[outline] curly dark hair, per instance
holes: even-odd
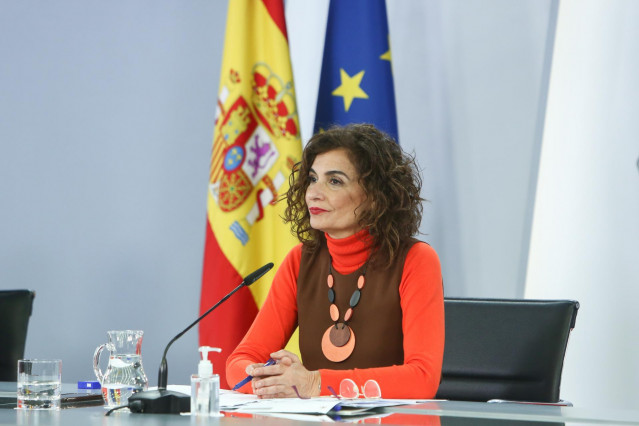
[[[312,137],[304,149],[301,162],[295,164],[289,179],[290,185],[286,195],[287,205],[283,217],[286,223],[290,223],[292,231],[304,245],[313,250],[317,248],[325,237],[322,231],[314,229],[310,226],[310,214],[305,200],[305,196],[309,183],[309,173],[316,157],[320,154],[337,149],[345,149],[350,160],[355,167],[359,175],[358,181],[365,193],[368,201],[365,210],[359,214],[359,225],[369,231],[373,241],[372,261],[384,267],[391,265],[398,253],[400,246],[409,238],[417,234],[422,216],[422,200],[420,193],[422,182],[414,157],[404,153],[398,144],[388,135],[369,124],[352,124],[345,126],[335,126]]]

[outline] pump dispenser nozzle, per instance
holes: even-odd
[[[198,365],[198,375],[201,377],[211,377],[213,373],[213,367],[212,363],[208,359],[208,354],[213,351],[217,352],[221,352],[221,349],[207,346],[201,346],[199,350],[201,357],[201,359]]]

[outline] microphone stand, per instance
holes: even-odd
[[[273,263],[268,263],[245,277],[241,284],[234,289],[192,323],[170,340],[165,349],[160,364],[158,375],[158,390],[146,391],[136,393],[129,397],[128,404],[130,410],[137,413],[178,414],[181,412],[188,412],[190,409],[190,396],[179,392],[171,391],[167,390],[168,372],[168,368],[166,357],[169,348],[173,343],[234,294],[242,287],[248,287],[264,275],[273,267]]]

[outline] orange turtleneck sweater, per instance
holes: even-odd
[[[439,261],[436,253],[429,245],[420,242],[413,245],[407,254],[399,288],[403,321],[403,334],[404,364],[396,366],[348,370],[335,370],[321,369],[321,395],[329,395],[328,386],[338,389],[342,379],[351,378],[361,386],[370,378],[378,382],[385,398],[434,398],[440,381],[444,346],[444,309],[442,279]],[[290,251],[277,272],[266,300],[245,337],[227,360],[227,378],[230,388],[246,376],[245,369],[248,364],[265,362],[273,352],[283,349],[297,326],[297,305],[296,300],[297,284],[302,248],[301,243]],[[341,274],[350,274],[366,262],[369,253],[360,233],[343,239],[334,239],[326,235],[328,249],[331,255],[334,268]],[[244,386],[240,391],[251,392],[251,386]]]

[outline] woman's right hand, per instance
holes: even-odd
[[[254,393],[260,398],[298,397],[293,387],[297,388],[299,395],[304,397],[319,396],[319,392],[320,376],[319,371],[310,371],[306,369],[296,355],[284,350],[271,354],[271,357],[277,361],[276,365],[266,366],[262,364],[252,364],[246,367],[247,374],[253,375],[252,385]]]
[[[249,364],[245,369],[246,374],[251,376],[255,377],[257,377],[253,374],[255,369],[258,368],[262,367],[265,365],[262,363],[257,363],[255,364]]]

